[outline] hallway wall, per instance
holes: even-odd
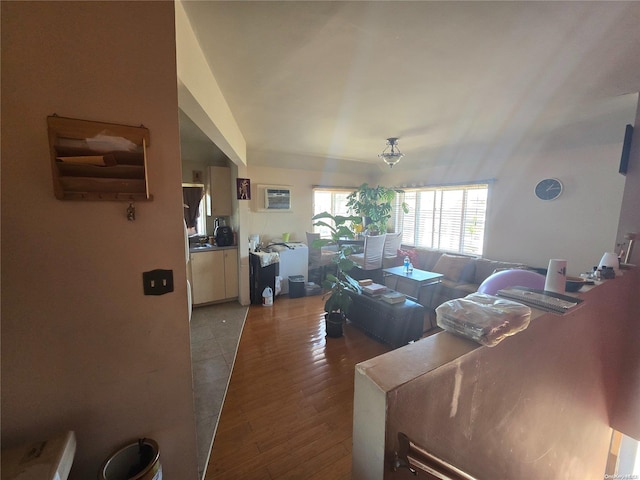
[[[42,440],[65,430],[75,430],[78,444],[71,480],[96,478],[101,462],[121,444],[145,436],[158,441],[165,478],[193,479],[197,477],[194,409],[192,389],[183,229],[173,2],[1,2],[2,79],[2,363],[2,448],[30,441]],[[46,116],[53,115],[146,127],[151,131],[148,152],[149,187],[154,201],[136,203],[136,221],[127,221],[127,202],[103,201],[59,201],[53,196]],[[160,296],[143,296],[142,272],[159,268],[173,270],[174,292]]]

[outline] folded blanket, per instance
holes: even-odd
[[[275,263],[279,263],[279,256],[278,252],[254,252],[253,254],[259,256],[260,260],[261,267],[265,267]]]
[[[506,337],[514,334],[527,328],[530,320],[531,310],[528,306],[506,299],[480,293],[473,293],[465,297],[448,301],[436,308],[437,324],[446,331],[465,337],[487,346],[495,346]]]

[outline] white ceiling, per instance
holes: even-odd
[[[436,162],[435,153],[444,145],[479,145],[532,128],[544,128],[543,117],[611,97],[640,91],[640,2],[515,2],[285,1],[183,1],[185,9],[208,62],[246,140],[250,159],[296,156],[309,162],[327,157],[364,162],[381,163],[377,156],[384,149],[386,137],[399,137],[399,147],[407,155],[399,165],[413,161]]]

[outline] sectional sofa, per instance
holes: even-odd
[[[428,312],[432,312],[436,307],[449,300],[463,297],[476,291],[482,282],[493,273],[500,270],[517,268],[530,269],[526,264],[492,260],[484,258],[448,253],[436,250],[417,248],[415,249],[400,249],[396,257],[385,258],[383,268],[401,265],[405,256],[409,256],[414,268],[443,274],[444,278],[440,283],[421,288],[419,292],[402,291],[404,286],[398,284],[397,277],[389,276],[385,278],[386,286],[392,289],[398,289],[404,293],[417,298],[419,303],[426,307]],[[430,318],[431,325],[425,324],[425,331],[434,326],[433,318]]]

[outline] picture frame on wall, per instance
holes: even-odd
[[[237,178],[236,180],[237,188],[236,186],[237,194],[237,200],[251,200],[251,190],[250,179],[244,178]]]

